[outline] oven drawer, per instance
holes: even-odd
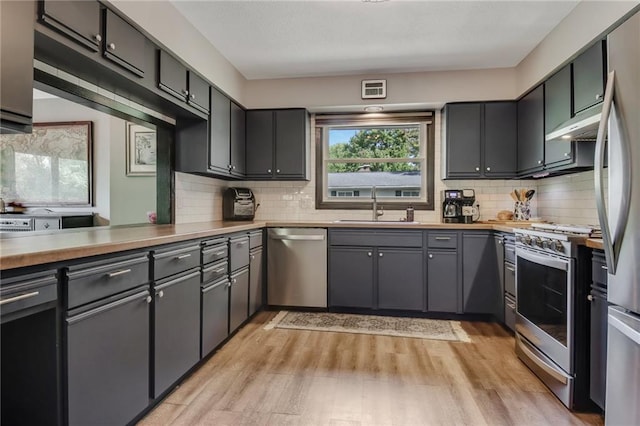
[[[509,295],[515,296],[516,292],[515,264],[506,262],[504,264],[504,274],[505,290]]]

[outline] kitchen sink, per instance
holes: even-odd
[[[396,224],[415,225],[421,222],[413,221],[389,220],[380,220],[376,221],[372,220],[345,219],[344,219],[339,220],[334,220],[333,223],[340,223],[363,224]]]

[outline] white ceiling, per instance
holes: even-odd
[[[173,0],[175,7],[248,79],[259,79],[362,74],[511,67],[515,66],[578,4],[579,0],[531,1],[468,1],[394,0],[379,2],[368,2],[360,0],[309,0],[287,1],[260,0],[246,1],[211,1]]]

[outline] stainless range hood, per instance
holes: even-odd
[[[545,135],[545,142],[562,141],[595,141],[601,116],[602,104],[600,103],[578,114],[574,117],[558,126],[551,132]]]

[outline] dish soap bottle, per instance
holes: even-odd
[[[406,221],[409,222],[413,222],[414,220],[414,208],[410,205],[408,206],[406,210]]]

